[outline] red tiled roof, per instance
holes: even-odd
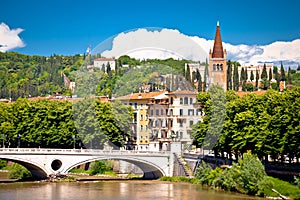
[[[160,92],[155,92],[139,93],[134,93],[129,95],[123,96],[117,98],[115,99],[124,100],[130,100],[145,99],[149,99],[153,97],[161,94],[165,92],[166,91],[158,91]]]
[[[216,33],[214,41],[214,45],[212,53],[212,58],[224,58],[223,49],[221,36],[220,31],[220,27],[218,24],[216,31]]]

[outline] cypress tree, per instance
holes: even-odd
[[[245,69],[245,82],[247,82],[248,78],[247,66]]]
[[[253,81],[254,80],[254,76],[253,71],[251,71],[250,80]]]
[[[227,65],[228,65],[227,74],[227,90],[232,90],[232,69],[231,62],[232,61],[228,60]]]
[[[202,92],[203,91],[202,88],[202,80],[201,75],[199,72],[198,86],[198,92]]]
[[[258,90],[258,86],[259,74],[257,68],[256,70],[256,76],[255,81],[256,79],[255,86]]]
[[[269,72],[269,81],[271,81],[273,77],[272,73],[272,69],[270,67]]]
[[[189,65],[187,63],[186,74],[185,72],[185,77],[187,81],[191,82],[190,69]]]
[[[289,66],[288,73],[288,84],[292,84],[292,79],[291,74],[290,70],[291,72],[291,68]]]
[[[233,79],[233,89],[236,91],[238,91],[239,85],[239,79],[238,70],[238,66],[234,66]]]
[[[245,71],[243,67],[242,68],[241,70],[240,81],[242,85],[245,80]]]
[[[268,76],[267,78],[266,64],[264,64],[261,76],[261,79],[266,78],[267,80]]]
[[[284,81],[286,81],[285,71],[283,66],[281,61],[280,73],[281,79],[279,80]]]

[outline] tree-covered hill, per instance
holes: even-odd
[[[13,52],[9,52],[5,53],[0,52],[0,98],[5,98],[15,100],[20,97],[39,96],[43,96],[49,94],[61,93],[65,93],[69,90],[64,87],[62,78],[61,73],[64,69],[65,73],[72,71],[77,70],[81,65],[83,60],[83,56],[77,55],[71,56],[53,55],[49,57],[41,56],[33,56],[25,55]]]

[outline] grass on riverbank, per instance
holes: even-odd
[[[161,177],[159,180],[163,181],[178,182],[185,182],[195,184],[200,184],[199,180],[195,178],[191,178],[180,176],[171,177],[167,176],[163,176],[165,177]]]
[[[268,176],[267,178],[273,186],[273,188],[281,194],[285,196],[289,197],[295,200],[300,200],[300,189],[296,186],[288,182],[280,180],[276,178]],[[175,182],[185,182],[195,184],[199,184],[200,186],[200,182],[199,180],[195,178],[191,178],[179,176],[173,177],[164,176],[158,180],[164,181]],[[279,195],[268,188],[267,187],[264,191],[264,193],[266,196],[273,197],[279,197]]]
[[[296,185],[292,185],[291,183],[272,177],[268,176],[267,178],[271,183],[274,189],[284,196],[287,196],[292,198],[296,200],[300,200],[300,187],[299,189]],[[279,195],[268,188],[267,187],[264,191],[267,197],[268,196],[274,197],[278,197]]]

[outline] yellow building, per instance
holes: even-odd
[[[131,125],[131,134],[132,136],[131,141],[134,145],[134,149],[139,150],[148,150],[150,138],[149,120],[148,111],[148,106],[149,100],[153,97],[163,93],[163,91],[159,91],[161,92],[141,93],[135,93],[117,98],[117,100],[120,100],[123,104],[132,106],[132,107],[134,111],[134,118]]]

